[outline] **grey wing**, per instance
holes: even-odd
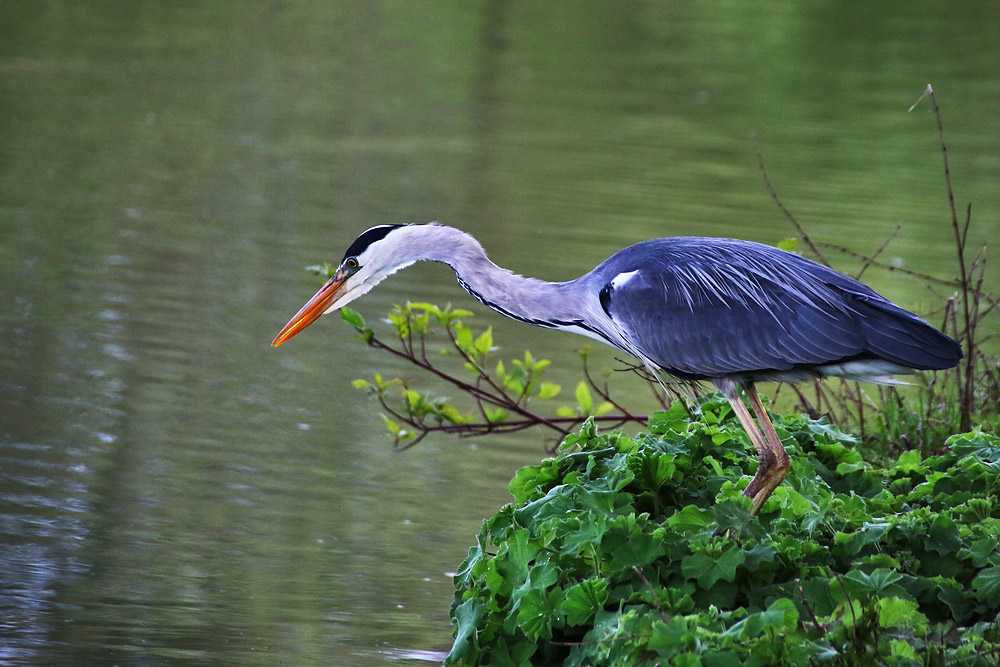
[[[714,266],[648,265],[623,280],[608,281],[601,293],[602,306],[630,342],[649,359],[668,372],[689,379],[715,378],[730,374],[779,372],[855,358],[865,354],[867,337],[864,324],[836,288],[810,282],[778,281],[773,276],[719,264]]]

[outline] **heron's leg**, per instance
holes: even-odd
[[[744,493],[753,499],[754,515],[758,512],[777,486],[783,481],[790,467],[790,459],[779,438],[772,423],[769,418],[753,383],[749,383],[744,389],[749,397],[771,456],[772,463],[767,472],[766,478],[762,478],[758,487],[751,489],[758,480],[761,474],[760,465],[756,476]]]
[[[753,499],[753,514],[755,515],[774,489],[784,477],[787,466],[774,479],[776,468],[780,468],[780,463],[763,432],[758,427],[739,394],[739,387],[731,380],[720,379],[714,382],[727,399],[739,421],[750,438],[758,454],[758,467],[755,475],[742,494]],[[746,389],[747,393],[760,402],[751,383]],[[773,430],[773,426],[767,421],[768,426]]]

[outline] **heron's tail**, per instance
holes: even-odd
[[[861,319],[865,324],[865,332],[867,340],[866,351],[871,355],[902,367],[917,370],[939,370],[954,367],[963,356],[961,345],[956,341],[916,315],[899,307],[884,299],[865,295],[854,295],[859,309],[866,309]]]

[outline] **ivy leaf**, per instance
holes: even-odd
[[[972,561],[974,567],[981,568],[988,564],[995,565],[1000,565],[1000,541],[996,536],[991,536],[986,538],[975,541],[969,551]]]
[[[713,523],[711,510],[697,507],[693,505],[687,505],[673,514],[667,521],[669,526],[679,532],[684,534],[696,532],[705,529]]]
[[[879,621],[880,626],[886,628],[901,627],[899,626],[914,628],[918,634],[922,634],[928,623],[927,617],[918,610],[918,603],[914,600],[903,599],[898,597],[883,597],[878,599]]]
[[[745,639],[754,639],[767,632],[777,635],[785,634],[790,629],[794,627],[798,619],[798,611],[793,602],[787,598],[778,598],[765,611],[752,614],[730,627],[723,635],[739,637]]]
[[[994,566],[981,571],[973,580],[971,586],[978,600],[984,601],[993,606],[1000,605],[1000,566]]]
[[[943,514],[939,514],[933,521],[928,531],[927,547],[943,556],[957,552],[963,545],[958,526],[950,518]]]
[[[601,610],[608,599],[608,582],[604,579],[589,579],[572,586],[567,590],[565,598],[560,606],[561,611],[565,614],[567,624],[572,625],[582,625],[591,619],[597,611]]]
[[[921,464],[920,450],[911,450],[902,453],[899,457],[893,469],[893,475],[900,473],[907,474],[917,472],[923,472],[927,469]]]
[[[892,664],[898,664],[903,661],[917,662],[917,656],[916,649],[906,641],[899,639],[891,639],[890,644],[890,656],[895,659]]]
[[[739,547],[734,545],[725,551],[716,559],[705,553],[695,553],[686,557],[682,561],[682,571],[685,577],[696,580],[703,589],[708,590],[719,580],[730,582],[735,579],[737,569],[745,560],[745,555]]]
[[[878,568],[869,574],[854,568],[843,576],[843,580],[849,594],[853,596],[861,596],[869,594],[886,594],[892,592],[902,592],[901,588],[895,584],[902,580],[902,576],[897,572],[883,568]]]
[[[553,625],[561,625],[561,616],[556,612],[563,595],[563,590],[556,588],[548,592],[540,588],[533,588],[525,593],[520,598],[517,620],[519,626],[527,637],[533,641],[552,638]]]
[[[951,447],[952,452],[959,456],[966,456],[972,454],[985,461],[994,462],[1000,461],[1000,437],[987,432],[983,432],[981,426],[977,426],[970,432],[951,436],[945,444]]]
[[[486,602],[476,598],[469,598],[453,609],[453,618],[455,622],[455,638],[450,655],[455,658],[462,659],[474,653],[477,649],[476,635],[481,619],[486,608]]]

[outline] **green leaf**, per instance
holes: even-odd
[[[455,345],[461,350],[471,354],[473,351],[473,332],[466,326],[459,323],[454,323],[452,327],[455,337]]]
[[[890,656],[899,660],[892,662],[895,664],[900,660],[907,661],[917,661],[917,656],[916,649],[909,643],[901,639],[890,639]]]
[[[358,312],[346,306],[345,306],[340,309],[340,314],[343,320],[358,330],[364,330],[367,328],[363,318]]]
[[[895,467],[894,474],[898,472],[907,474],[915,472],[922,472],[926,469],[922,464],[919,450],[911,450],[900,454]]]
[[[387,417],[386,415],[382,414],[381,416],[387,428],[392,435],[396,437],[400,436],[401,430],[398,424],[394,421]]]
[[[688,637],[694,638],[689,626],[689,622],[698,623],[697,618],[690,621],[686,617],[678,616],[666,622],[658,620],[652,625],[653,635],[649,641],[649,649],[656,652],[660,658],[666,660],[672,658],[685,649],[688,644]]]
[[[677,511],[669,518],[667,522],[670,527],[681,533],[691,533],[700,531],[712,525],[712,514],[711,510],[697,507],[692,505],[688,505]]]
[[[902,576],[897,572],[879,567],[870,573],[855,569],[850,570],[842,578],[849,594],[855,597],[872,594],[885,594],[903,591],[896,585],[902,580]]]
[[[981,568],[987,565],[1000,565],[1000,540],[995,536],[988,537],[975,541],[968,553],[972,560],[973,567]]]
[[[597,611],[601,610],[608,599],[608,581],[604,579],[588,579],[570,587],[566,592],[566,596],[560,607],[561,611],[565,614],[567,623],[571,625],[582,625],[590,620],[595,615]]]
[[[530,589],[520,597],[517,620],[518,625],[527,637],[533,641],[552,638],[552,626],[560,620],[556,612],[562,597],[562,592],[559,588],[547,593],[543,588],[539,587]]]
[[[765,611],[752,614],[745,619],[736,623],[723,634],[737,636],[746,639],[754,639],[765,633],[776,635],[786,634],[794,630],[799,616],[796,606],[789,598],[778,598]]]
[[[776,244],[776,247],[782,250],[789,252],[795,252],[798,247],[800,242],[799,239],[793,238],[787,238],[783,239]]]
[[[455,622],[455,639],[449,656],[460,660],[472,655],[477,648],[476,636],[480,621],[486,609],[486,601],[474,598],[470,598],[457,606],[453,611],[452,615]]]
[[[888,628],[903,626],[916,629],[921,635],[928,622],[928,618],[918,611],[918,603],[914,600],[904,599],[897,597],[882,597],[878,599],[879,623],[881,627]]]
[[[995,566],[982,570],[973,580],[971,586],[977,599],[994,606],[1000,605],[1000,566]]]
[[[718,558],[714,558],[705,553],[696,553],[686,557],[682,561],[682,571],[685,577],[696,580],[703,589],[710,589],[718,580],[731,581],[735,579],[737,569],[745,560],[745,555],[739,547],[734,545],[722,553]]]
[[[985,461],[994,462],[1000,461],[1000,437],[988,432],[983,432],[981,426],[977,426],[970,432],[951,436],[947,439],[945,444],[950,447],[953,453],[959,456],[973,455]]]
[[[585,382],[580,381],[576,389],[575,396],[581,413],[585,415],[592,415],[594,407],[592,397],[589,389]]]
[[[927,547],[942,555],[948,555],[957,552],[963,545],[958,526],[944,514],[939,514],[934,519],[928,531]]]
[[[474,347],[480,359],[493,349],[492,327],[488,327],[475,341]]]
[[[325,261],[323,264],[317,265],[313,265],[305,267],[305,270],[320,276],[327,280],[332,277],[336,273],[337,267],[332,265]]]
[[[557,396],[561,390],[561,386],[558,384],[550,382],[542,382],[539,387],[537,398],[542,399],[548,399]]]
[[[595,407],[593,414],[597,416],[607,414],[614,409],[614,405],[608,401],[604,401],[599,404]]]

